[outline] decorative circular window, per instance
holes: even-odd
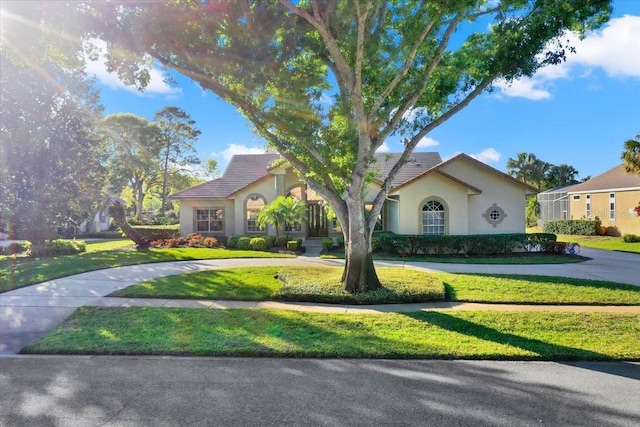
[[[501,223],[507,215],[502,208],[498,206],[495,202],[491,207],[487,209],[483,216],[494,228],[497,224]]]

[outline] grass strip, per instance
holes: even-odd
[[[377,268],[376,270],[383,285],[382,289],[365,293],[351,294],[343,290],[340,281],[343,268],[336,267],[247,267],[197,272],[160,278],[148,281],[114,292],[109,296],[132,297],[214,299],[255,300],[276,300],[360,304],[415,302],[445,300],[445,287],[440,279],[428,273],[415,270],[396,268]]]
[[[448,264],[466,264],[513,265],[563,264],[577,263],[589,260],[590,258],[577,255],[554,254],[538,253],[517,253],[515,254],[505,254],[488,257],[472,256],[467,257],[463,256],[428,256],[420,255],[403,257],[399,256],[391,256],[379,254],[373,254],[373,259],[376,260],[410,262],[424,262]],[[345,259],[344,251],[332,251],[334,252],[323,253],[320,257],[323,259]]]
[[[467,302],[533,304],[620,305],[640,305],[640,287],[609,282],[549,276],[495,275],[439,273],[431,273],[405,268],[378,268],[377,272],[385,288],[376,291],[352,295],[342,290],[340,282],[342,267],[247,267],[197,272],[160,278],[137,284],[115,292],[110,296],[154,298],[228,299],[235,300],[278,300],[356,304],[361,303],[369,304],[436,301],[443,300]],[[284,278],[286,286],[274,277]]]
[[[408,314],[360,315],[317,313],[271,310],[222,310],[140,307],[130,308],[82,307],[59,327],[35,343],[24,348],[22,353],[229,356],[326,357],[370,358],[554,360],[640,360],[640,317],[629,314],[521,312],[420,312]]]
[[[612,282],[553,276],[531,275],[510,275],[464,274],[442,273],[432,273],[444,282],[447,294],[447,299],[451,301],[489,303],[556,304],[591,305],[640,305],[640,287]]]
[[[0,292],[11,290],[45,281],[90,271],[129,265],[175,261],[212,259],[251,258],[275,258],[292,257],[291,255],[268,252],[202,248],[167,248],[138,251],[120,247],[115,249],[111,248],[96,250],[88,242],[87,252],[76,255],[60,256],[49,258],[35,258],[5,257],[0,260]]]

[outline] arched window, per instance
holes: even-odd
[[[257,224],[257,220],[259,212],[263,209],[265,205],[265,201],[263,197],[259,195],[253,195],[248,197],[246,201],[246,213],[247,225],[246,223],[247,232],[254,233],[262,231]]]
[[[445,211],[444,207],[439,201],[432,200],[425,203],[422,208],[422,234],[433,235],[445,235]]]

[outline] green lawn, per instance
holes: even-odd
[[[462,264],[484,264],[507,265],[555,264],[566,264],[583,262],[590,259],[578,255],[574,255],[538,253],[518,253],[520,254],[499,255],[488,257],[480,257],[473,256],[469,257],[459,256],[424,256],[420,255],[403,257],[399,256],[390,256],[378,254],[373,254],[373,260],[381,260],[411,262],[453,263]],[[344,252],[337,251],[322,254],[320,258],[327,259],[345,259]]]
[[[509,359],[576,360],[640,360],[640,316],[620,314],[547,313],[543,312],[421,312],[406,314],[361,315],[316,313],[270,310],[224,310],[139,307],[135,308],[114,308],[82,307],[59,327],[34,344],[23,348],[22,353],[176,355],[381,358]]]
[[[621,237],[603,236],[589,236],[569,235],[557,234],[557,241],[568,242],[572,242],[580,244],[580,246],[589,248],[614,251],[622,251],[627,252],[640,253],[640,242],[630,243],[625,243]],[[541,232],[541,230],[537,228],[527,228],[527,233]]]
[[[446,290],[441,280],[430,274],[414,270],[397,268],[376,268],[377,273],[385,288],[372,292],[351,294],[343,290],[340,283],[342,268],[320,267],[248,267],[216,270],[164,277],[148,281],[114,292],[112,296],[167,298],[255,300],[277,300],[361,304],[411,302],[444,300]]]
[[[271,258],[292,257],[288,255],[266,252],[201,248],[181,248],[151,249],[147,251],[136,251],[128,241],[124,240],[117,241],[87,242],[87,252],[81,254],[48,258],[0,257],[0,292],[2,292],[53,279],[90,271],[121,266],[161,262],[206,259],[250,258]]]
[[[601,236],[586,236],[564,235],[560,234],[557,239],[558,241],[569,242],[578,242],[582,247],[614,251],[622,251],[627,252],[640,253],[640,242],[630,243],[624,242],[621,237]]]
[[[352,295],[342,290],[340,283],[341,268],[333,267],[298,268],[292,267],[253,267],[216,270],[164,277],[145,282],[114,292],[111,296],[136,297],[209,299],[254,300],[278,300],[341,303],[377,303],[435,301],[446,299],[454,301],[497,303],[626,305],[640,305],[640,287],[609,282],[546,276],[490,275],[438,273],[428,273],[406,268],[377,268],[378,274],[385,288],[374,292]],[[274,277],[284,278],[285,285]]]

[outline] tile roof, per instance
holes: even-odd
[[[567,190],[568,193],[580,192],[599,191],[628,188],[640,188],[640,176],[626,173],[622,164],[621,164],[613,168],[582,183],[576,185]]]
[[[400,186],[423,174],[428,170],[442,162],[440,155],[436,152],[413,152],[408,159],[416,161],[408,161],[398,172],[392,184],[392,188]],[[387,177],[391,169],[400,158],[401,153],[377,153],[375,156],[376,162],[371,167],[378,170],[379,174],[376,180],[383,181]]]
[[[281,157],[276,153],[267,153],[263,154],[250,154],[234,155],[228,165],[222,177],[207,182],[172,194],[170,197],[174,199],[208,198],[221,199],[228,198],[241,189],[269,175],[268,169],[272,162]]]
[[[263,154],[253,154],[235,155],[229,163],[222,177],[207,182],[175,193],[169,196],[174,199],[223,199],[228,198],[238,191],[268,176],[270,167],[280,156],[276,153],[267,153]],[[460,158],[466,158],[478,163],[522,185],[526,185],[503,173],[463,154],[456,156],[443,163],[438,152],[416,152],[411,155],[408,162],[400,169],[393,182],[392,189],[400,187],[430,172],[437,172],[447,176],[444,172],[439,170],[440,166]],[[379,153],[375,155],[376,162],[371,167],[379,172],[376,180],[383,181],[387,176],[391,169],[402,153]],[[470,185],[459,181],[475,191],[481,191]]]

